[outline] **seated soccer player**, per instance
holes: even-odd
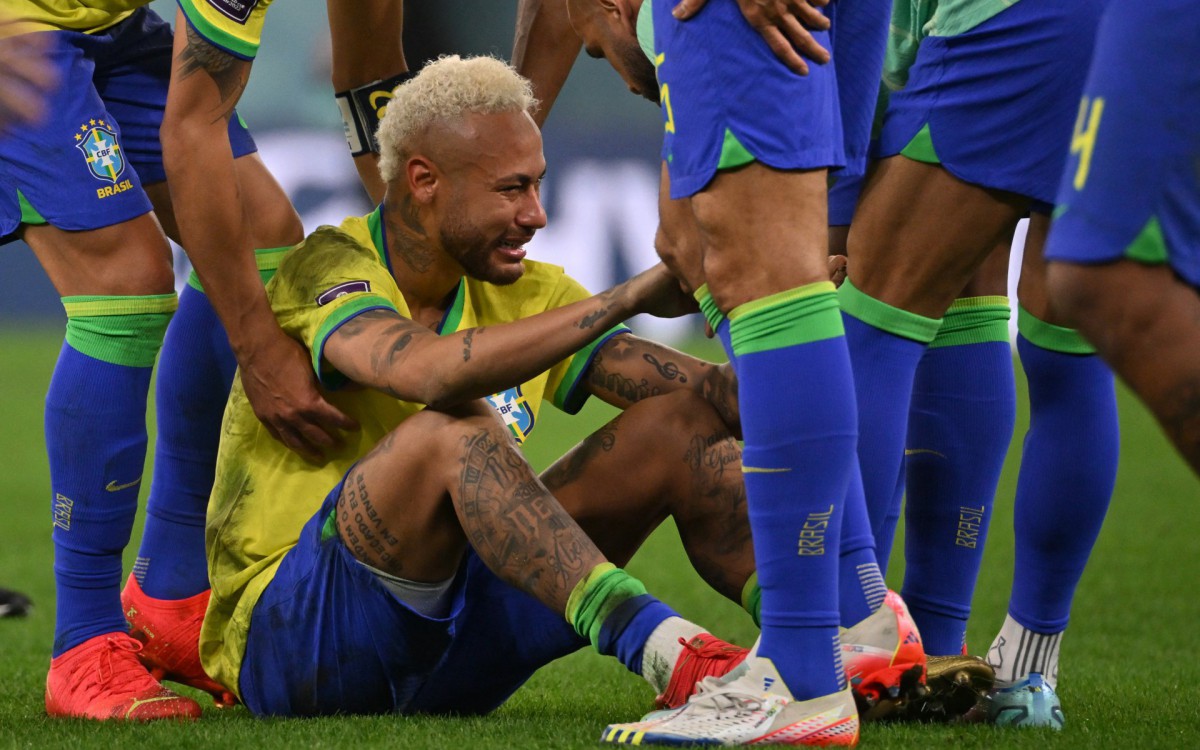
[[[744,654],[678,617],[619,568],[659,520],[674,514],[688,551],[707,580],[729,597],[739,598],[754,569],[744,513],[732,380],[727,372],[613,328],[632,313],[677,314],[690,309],[675,280],[660,266],[594,298],[556,267],[525,260],[523,246],[546,221],[537,193],[545,166],[528,83],[498,60],[447,57],[399,88],[379,131],[386,198],[373,214],[319,230],[286,256],[267,290],[281,326],[306,346],[329,399],[363,426],[321,464],[312,464],[268,437],[236,380],[227,409],[207,533],[212,594],[199,645],[205,669],[257,714],[290,715],[409,711],[483,712],[497,706],[539,666],[588,642],[639,672],[672,704],[686,697],[699,677],[728,670]],[[543,400],[574,412],[591,393],[628,410],[537,479],[517,448],[535,425]]]

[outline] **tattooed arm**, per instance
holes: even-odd
[[[228,123],[249,76],[251,64],[211,45],[197,33],[180,12],[177,16],[170,88],[160,136],[173,206],[181,240],[230,339],[248,397],[257,415],[272,434],[292,449],[311,458],[336,441],[338,430],[355,428],[355,423],[319,397],[306,352],[280,329],[271,310],[255,262],[251,240],[228,135]]]
[[[704,361],[657,343],[631,335],[613,337],[597,351],[586,373],[586,382],[590,393],[610,404],[623,409],[642,399],[679,390],[691,390],[712,404],[732,434],[740,438],[741,433],[737,397],[737,383],[731,366],[727,363],[718,365]]]
[[[469,329],[444,336],[390,311],[370,310],[342,324],[325,342],[324,358],[353,382],[381,390],[403,400],[444,408],[510,388],[545,371],[625,319],[639,313],[663,315],[686,311],[682,303],[689,300],[665,266],[659,265],[599,295],[507,324]]]

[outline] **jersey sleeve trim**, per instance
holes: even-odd
[[[583,387],[583,376],[591,364],[597,352],[605,343],[618,334],[632,333],[626,325],[620,324],[607,332],[595,341],[576,352],[554,395],[552,403],[563,412],[573,415],[579,413],[591,394]]]
[[[242,60],[251,61],[255,58],[259,45],[239,38],[208,21],[195,6],[193,0],[178,0],[178,4],[190,26],[208,43]]]
[[[323,386],[333,390],[344,385],[347,380],[342,374],[332,367],[322,367],[324,349],[329,337],[339,328],[350,320],[370,310],[381,309],[397,312],[393,304],[381,296],[370,294],[357,295],[342,303],[325,318],[318,328],[311,346],[313,369]]]

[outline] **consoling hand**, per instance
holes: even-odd
[[[747,22],[760,33],[771,49],[792,71],[805,76],[809,70],[806,58],[821,65],[830,61],[830,53],[810,34],[810,29],[825,30],[830,29],[830,21],[819,9],[828,5],[829,0],[736,0]],[[680,0],[673,10],[674,18],[685,20],[694,16],[705,6],[708,0]]]

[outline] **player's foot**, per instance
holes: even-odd
[[[859,738],[859,717],[850,689],[800,702],[792,697],[769,659],[757,657],[747,660],[723,678],[708,677],[700,682],[697,693],[680,708],[648,714],[641,722],[609,725],[602,734],[601,742],[620,744],[714,745],[773,744],[819,746],[854,746]]]
[[[134,576],[130,575],[121,596],[122,607],[132,636],[143,644],[140,658],[152,675],[160,680],[170,680],[208,692],[217,706],[233,706],[237,701],[232,693],[208,676],[201,665],[198,650],[200,631],[210,595],[208,590],[185,599],[175,600],[156,599],[144,593]]]
[[[846,674],[864,721],[872,721],[888,717],[910,701],[923,697],[927,692],[925,681],[926,656],[919,633],[901,597],[889,590],[880,609],[859,623],[841,633],[842,656]]]
[[[890,718],[922,722],[950,722],[958,720],[974,708],[988,693],[994,685],[995,675],[993,668],[982,659],[967,655],[927,656],[926,673],[927,694],[913,698]]]
[[[745,660],[748,650],[726,642],[708,633],[702,633],[687,641],[680,637],[683,650],[676,662],[668,684],[663,693],[656,698],[655,706],[663,710],[682,706],[695,691],[698,683],[705,677],[719,677],[729,672]]]
[[[141,644],[123,633],[111,633],[92,638],[52,659],[46,685],[45,702],[47,714],[56,717],[68,717],[104,720],[147,721],[161,719],[192,720],[199,718],[201,711],[199,704],[167,689],[151,676],[138,659]]]
[[[0,618],[8,618],[23,617],[27,615],[32,607],[32,601],[26,596],[18,592],[5,589],[0,589]]]
[[[977,712],[983,714],[982,719],[999,726],[1018,727],[1048,727],[1055,730],[1062,730],[1064,723],[1064,717],[1059,699],[1054,689],[1037,673],[1029,673],[1021,680],[1010,687],[992,690],[985,698]]]

